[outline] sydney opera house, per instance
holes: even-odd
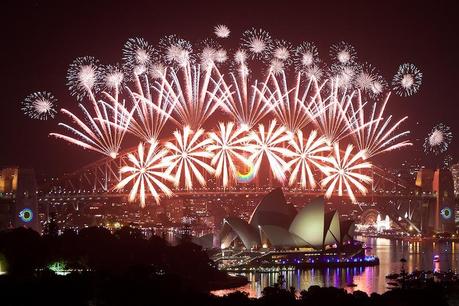
[[[326,211],[324,197],[318,197],[298,211],[286,201],[282,189],[278,188],[272,191],[262,199],[253,212],[248,222],[236,217],[226,217],[218,237],[222,255],[219,260],[226,265],[246,266],[275,265],[318,265],[322,264],[333,265],[372,265],[378,263],[378,259],[372,256],[366,256],[361,243],[353,239],[355,226],[352,220],[341,220],[337,210]]]

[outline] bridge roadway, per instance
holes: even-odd
[[[267,194],[272,189],[254,190],[205,190],[201,189],[192,191],[180,190],[174,191],[174,195],[170,198],[190,198],[194,199],[199,198],[232,197],[238,197],[242,196],[249,197],[261,197]],[[126,192],[103,191],[99,192],[69,192],[38,194],[38,201],[65,201],[88,200],[94,200],[116,198],[127,198],[130,194]],[[356,194],[357,201],[366,201],[380,199],[407,200],[430,200],[435,198],[435,194],[431,193],[425,193],[403,192],[382,191],[378,192],[368,193],[366,195]],[[288,197],[309,197],[322,195],[326,192],[322,190],[292,190],[283,192]],[[346,198],[348,195],[339,196],[336,192],[332,196],[333,198],[340,197]]]

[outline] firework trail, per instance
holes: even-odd
[[[175,170],[174,180],[174,184],[177,188],[181,182],[182,172],[184,177],[185,188],[189,190],[193,189],[193,177],[195,177],[202,186],[206,185],[206,181],[199,168],[201,168],[210,174],[214,174],[215,170],[207,163],[202,160],[209,160],[213,157],[212,153],[206,150],[206,147],[211,143],[211,139],[207,138],[203,140],[199,139],[204,135],[204,130],[200,129],[195,133],[188,127],[184,127],[183,132],[177,130],[174,133],[175,142],[166,142],[165,147],[169,150],[169,154],[164,158],[164,162],[168,164],[168,167],[165,173],[170,174]]]
[[[394,76],[392,81],[393,89],[398,95],[403,97],[410,96],[418,92],[422,83],[422,74],[420,70],[416,66],[412,64],[405,63],[405,64],[400,65],[397,72]]]
[[[314,124],[320,132],[326,139],[327,143],[330,145],[341,140],[353,132],[348,128],[353,124],[349,122],[349,118],[355,118],[355,116],[348,116],[347,113],[352,110],[353,100],[355,95],[355,91],[353,91],[349,94],[345,91],[340,91],[336,81],[330,81],[326,80],[319,86],[317,82],[314,82],[317,94],[312,99],[312,101],[309,106],[310,112],[316,115],[311,117]],[[325,86],[328,82],[330,86],[328,93]],[[325,99],[322,95],[326,95]]]
[[[125,166],[120,169],[120,174],[129,174],[117,184],[116,189],[121,189],[131,182],[133,182],[133,185],[129,194],[129,201],[134,201],[138,193],[141,207],[145,207],[147,189],[158,204],[160,199],[159,191],[169,197],[173,195],[172,191],[161,181],[173,181],[173,177],[172,177],[163,171],[168,165],[162,160],[167,153],[167,150],[158,150],[158,143],[156,142],[151,143],[147,155],[143,144],[139,143],[137,150],[137,155],[130,153],[128,154],[128,158],[131,164],[130,166]]]
[[[271,121],[267,130],[263,124],[258,124],[258,132],[252,131],[249,136],[244,139],[244,141],[249,141],[248,147],[251,153],[249,161],[254,164],[254,172],[258,173],[264,156],[267,158],[273,174],[276,179],[282,182],[286,179],[285,170],[287,168],[287,164],[284,158],[292,155],[291,151],[281,146],[291,139],[290,135],[286,133],[285,127],[281,126],[278,126],[276,120]]]
[[[365,106],[362,101],[360,90],[357,95],[358,99],[358,108],[356,109],[352,106],[349,113],[350,118],[348,121],[350,125],[349,130],[353,131],[352,135],[359,150],[364,152],[363,157],[365,159],[373,157],[382,153],[413,145],[407,140],[399,140],[410,133],[409,131],[396,132],[408,117],[406,116],[396,122],[392,122],[392,115],[385,117],[385,109],[390,96],[390,92],[380,107],[378,103],[374,103],[369,114],[365,115]]]
[[[183,126],[188,126],[195,131],[201,128],[204,123],[220,106],[222,102],[218,97],[218,92],[222,82],[222,76],[215,79],[211,76],[213,71],[216,67],[202,71],[200,65],[186,65],[177,72],[175,70],[169,69],[167,76],[164,79],[164,85],[167,94],[170,98],[174,112],[177,117],[177,121]]]
[[[224,111],[231,115],[241,128],[248,130],[253,127],[270,112],[270,106],[263,101],[263,96],[267,90],[267,85],[265,81],[260,83],[256,80],[251,84],[249,85],[248,75],[244,73],[230,73],[230,81],[228,82],[221,78],[222,80],[217,100],[222,101],[221,105]]]
[[[230,182],[236,180],[238,171],[238,166],[250,165],[248,159],[244,156],[244,152],[250,152],[250,148],[245,144],[244,139],[245,130],[240,128],[238,130],[233,122],[227,123],[219,123],[219,128],[218,132],[212,132],[208,134],[212,142],[207,146],[207,150],[214,155],[211,161],[211,165],[215,167],[215,176],[218,178],[222,177],[223,185],[224,188],[228,187]]]
[[[448,147],[452,140],[453,135],[450,128],[442,123],[440,123],[433,127],[431,131],[425,140],[424,145],[424,149],[426,153],[433,153],[434,155],[438,155],[447,151]]]
[[[287,129],[290,133],[295,133],[305,127],[310,122],[315,119],[318,114],[314,111],[321,110],[321,108],[311,107],[311,100],[316,95],[310,92],[313,91],[313,87],[317,90],[316,82],[312,79],[310,79],[306,86],[303,85],[300,72],[299,74],[298,72],[294,85],[289,88],[286,75],[283,71],[278,78],[272,74],[270,76],[271,86],[266,86],[265,94],[263,98],[266,104],[270,106],[270,110],[274,113],[276,117]],[[259,95],[263,95],[262,91]],[[312,106],[317,106],[314,103]]]
[[[300,129],[292,138],[289,143],[291,147],[292,154],[291,152],[292,159],[287,162],[286,167],[290,172],[289,185],[291,186],[295,184],[298,180],[302,188],[309,186],[312,188],[316,188],[316,181],[314,177],[313,170],[315,168],[321,170],[323,159],[322,155],[326,152],[330,151],[330,147],[326,144],[326,140],[322,136],[318,136],[317,130],[312,131],[307,138],[303,137],[303,133]]]
[[[23,100],[21,109],[24,113],[24,114],[33,119],[46,120],[49,118],[54,118],[57,112],[55,108],[57,103],[57,99],[50,93],[45,91],[46,92],[36,92],[29,95]]]
[[[361,173],[362,170],[371,169],[372,165],[368,162],[362,162],[364,152],[360,151],[356,154],[352,156],[353,145],[349,144],[343,154],[340,149],[339,144],[335,143],[333,147],[333,155],[322,159],[326,164],[322,168],[327,175],[321,182],[322,187],[326,188],[325,196],[329,198],[336,190],[339,196],[343,196],[343,191],[346,190],[348,195],[352,202],[356,202],[356,200],[353,188],[357,188],[360,193],[365,194],[367,193],[367,188],[361,183],[369,183],[372,181],[371,177]]]

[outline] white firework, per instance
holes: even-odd
[[[426,153],[432,153],[438,155],[447,151],[448,147],[452,140],[453,135],[450,128],[444,124],[440,123],[433,127],[431,131],[425,140],[424,145],[424,149]]]
[[[303,42],[295,49],[294,56],[294,62],[296,71],[303,73],[312,66],[316,65],[319,61],[319,55],[317,47],[313,43],[307,42]]]
[[[137,136],[143,141],[153,143],[158,139],[161,132],[166,123],[170,120],[177,124],[179,123],[171,116],[174,106],[170,101],[170,96],[165,86],[166,82],[165,79],[158,80],[151,87],[145,75],[146,89],[140,93],[133,92],[128,86],[126,92],[132,103],[132,108],[126,107],[125,103],[119,103],[117,99],[106,93],[106,97],[113,103],[104,103],[112,112],[117,114],[119,120],[109,123],[121,129],[126,127],[128,132]],[[110,106],[115,104],[115,107]]]
[[[361,67],[356,64],[353,63],[349,64],[333,64],[330,70],[331,74],[331,78],[335,83],[335,85],[342,89],[351,89],[354,85],[357,77],[361,72]]]
[[[165,77],[167,68],[166,67],[165,65],[159,62],[156,62],[151,65],[149,72],[150,77],[155,80],[156,79],[161,79]]]
[[[387,89],[388,85],[387,81],[380,75],[376,75],[376,76],[373,81],[371,88],[371,89],[369,92],[370,97],[374,99],[378,99],[386,89]]]
[[[185,67],[190,64],[193,60],[192,55],[192,46],[190,42],[180,38],[175,35],[171,35],[165,37],[160,40],[159,44],[161,52],[163,59],[167,64],[180,67]]]
[[[349,95],[346,90],[339,91],[338,81],[332,80],[326,80],[319,86],[316,81],[312,83],[315,85],[317,94],[313,96],[311,102],[308,107],[314,116],[310,116],[315,126],[326,139],[328,144],[330,145],[341,140],[353,132],[348,128],[352,125],[349,122],[349,116],[346,114],[352,109],[352,105],[355,94],[353,90]],[[325,87],[329,83],[329,88]]]
[[[293,60],[293,56],[294,52],[292,44],[290,42],[283,40],[279,40],[275,39],[272,45],[272,56],[274,60],[280,61],[285,65],[283,66],[287,66],[291,64]]]
[[[317,94],[313,92],[315,83],[311,78],[305,87],[302,82],[300,72],[291,84],[287,80],[287,76],[285,72],[281,71],[277,77],[274,72],[270,76],[268,86],[264,87],[264,92],[259,91],[260,95],[282,125],[286,127],[287,131],[293,133],[305,127],[316,116],[315,112],[316,108],[311,108],[309,104],[312,98]]]
[[[33,119],[46,120],[49,118],[54,118],[57,112],[55,108],[56,108],[57,100],[51,93],[45,91],[43,92],[36,92],[29,95],[23,100],[21,109],[24,113],[26,115]]]
[[[69,67],[67,74],[67,84],[71,93],[71,95],[76,97],[80,102],[85,97],[90,97],[93,102],[95,101],[94,92],[97,91],[100,85],[101,73],[101,67],[99,67],[99,61],[93,57],[87,56],[85,57],[80,57],[74,60],[72,64]]]
[[[202,186],[206,185],[206,181],[201,171],[203,170],[212,175],[216,172],[206,161],[210,160],[213,156],[213,154],[205,149],[211,142],[211,138],[200,139],[204,134],[204,130],[199,128],[195,133],[188,127],[184,127],[183,132],[176,130],[174,133],[175,142],[166,142],[165,147],[169,150],[169,154],[164,158],[164,162],[169,165],[165,173],[170,174],[176,172],[173,174],[174,180],[174,184],[177,188],[179,186],[183,177],[185,189],[189,190],[193,189],[193,183],[194,177]]]
[[[355,79],[355,84],[356,88],[363,92],[367,93],[372,92],[374,88],[376,90],[372,93],[380,92],[382,90],[375,82],[377,79],[376,69],[374,67],[367,63],[363,64],[360,71],[356,76]]]
[[[272,44],[272,39],[269,33],[261,29],[251,28],[253,29],[248,30],[244,32],[241,40],[241,44],[243,48],[247,49],[250,53],[252,58],[258,59],[262,59],[267,57],[271,50]]]
[[[217,64],[224,63],[227,59],[227,53],[219,44],[214,41],[210,39],[206,39],[206,40],[202,42],[202,49],[199,56],[200,58],[200,63],[203,70],[211,69]]]
[[[343,196],[343,191],[346,190],[348,195],[352,202],[356,202],[354,187],[361,193],[365,195],[368,191],[364,184],[371,183],[372,179],[368,175],[362,174],[362,171],[371,169],[372,165],[368,162],[362,162],[362,159],[365,153],[361,150],[352,156],[353,146],[349,144],[343,154],[341,151],[338,143],[335,143],[333,147],[333,154],[329,157],[322,159],[326,163],[322,168],[324,172],[327,175],[321,182],[322,187],[326,187],[326,191],[325,195],[328,199],[336,190],[339,196]]]
[[[324,76],[324,69],[319,65],[314,64],[314,65],[309,66],[304,68],[302,72],[302,74],[304,74],[308,80],[317,81],[321,81],[323,76]]]
[[[125,121],[121,124],[118,124],[121,104],[115,101],[113,105],[101,101],[92,104],[94,112],[92,115],[82,103],[79,106],[85,118],[86,123],[69,111],[61,108],[61,112],[69,117],[75,125],[73,126],[63,123],[58,124],[63,127],[70,132],[73,136],[57,133],[50,133],[50,135],[89,150],[95,151],[115,159],[118,155],[125,133],[126,133],[129,122]],[[112,96],[111,101],[114,100]]]
[[[225,25],[224,25],[221,24],[214,27],[214,33],[217,37],[222,38],[228,38],[230,34],[230,29]]]
[[[222,81],[217,99],[222,102],[221,105],[224,111],[231,115],[240,127],[246,130],[250,129],[254,126],[270,112],[270,106],[264,102],[263,97],[267,90],[267,82],[258,82],[258,80],[254,80],[251,84],[248,79],[248,75],[242,71],[237,72],[239,73],[230,73],[230,81],[228,82],[222,77]]]
[[[397,72],[394,76],[392,82],[393,90],[400,96],[410,96],[418,92],[422,83],[422,74],[420,70],[413,64],[406,63],[401,65],[400,65]]]
[[[236,51],[234,55],[234,59],[235,63],[239,65],[244,65],[244,67],[247,63],[248,55],[246,51],[240,49]]]
[[[363,158],[367,159],[386,152],[412,145],[408,140],[399,140],[409,134],[409,131],[397,132],[401,126],[409,117],[406,116],[396,122],[392,122],[393,116],[384,114],[390,95],[389,93],[383,103],[374,103],[369,113],[365,114],[366,105],[362,101],[362,97],[360,92],[358,92],[358,103],[356,109],[352,104],[350,111],[348,111],[349,121],[349,129],[357,145],[359,150],[364,152]]]
[[[316,169],[321,170],[323,158],[322,155],[326,152],[330,151],[330,147],[326,144],[326,140],[321,136],[318,137],[317,131],[312,131],[307,138],[303,138],[303,133],[300,129],[292,138],[289,143],[292,149],[292,159],[286,164],[287,168],[290,172],[289,185],[295,184],[298,180],[302,188],[309,186],[312,188],[316,188],[316,181],[314,175],[314,170]]]
[[[173,195],[172,191],[170,189],[163,181],[173,181],[172,177],[163,170],[168,166],[163,160],[163,159],[167,152],[166,150],[158,150],[158,143],[156,142],[150,143],[147,155],[143,144],[139,143],[137,150],[137,155],[130,153],[127,155],[131,165],[127,166],[123,166],[120,170],[120,174],[129,174],[117,184],[116,189],[122,189],[131,182],[134,182],[129,194],[129,201],[134,201],[139,196],[141,207],[145,207],[147,192],[148,190],[158,204],[160,200],[160,191],[169,197]]]
[[[219,128],[218,132],[213,132],[209,133],[209,136],[212,141],[212,143],[208,145],[207,150],[213,153],[214,155],[211,161],[211,165],[215,167],[215,176],[218,178],[222,177],[223,187],[225,188],[229,186],[230,182],[235,180],[238,171],[237,166],[245,165],[250,166],[248,159],[244,156],[244,152],[249,152],[250,150],[245,144],[243,137],[247,130],[241,128],[237,128],[233,122],[228,123],[219,123]]]
[[[102,77],[102,83],[104,90],[109,91],[114,93],[115,97],[117,97],[119,93],[123,89],[125,82],[125,74],[122,68],[118,65],[108,65],[103,68]]]
[[[286,67],[284,62],[275,58],[271,60],[269,68],[270,73],[272,73],[275,75],[277,75],[283,73]]]
[[[355,48],[351,45],[343,41],[340,42],[332,45],[330,49],[330,57],[336,62],[340,64],[345,65],[350,64],[356,61],[357,58]]]
[[[254,164],[254,173],[258,173],[264,156],[266,157],[269,163],[271,171],[276,179],[282,182],[285,181],[286,177],[285,172],[287,168],[287,164],[284,158],[292,156],[291,151],[282,146],[292,139],[283,126],[278,126],[276,120],[271,121],[267,130],[263,124],[259,124],[258,131],[252,131],[251,134],[243,140],[249,141],[248,145],[251,153],[249,161]]]
[[[193,130],[198,130],[204,123],[222,104],[222,100],[217,96],[222,82],[223,76],[219,74],[217,69],[208,69],[202,72],[201,65],[186,65],[177,71],[173,69],[169,69],[166,77],[162,79],[169,100],[173,107],[173,113],[177,118],[176,122],[180,122],[180,126],[188,126]],[[212,71],[216,71],[217,77],[212,76]]]
[[[139,75],[147,71],[148,71],[150,65],[156,56],[157,52],[147,41],[142,38],[134,37],[136,38],[130,38],[125,44],[123,50],[123,59],[128,69],[135,75]]]

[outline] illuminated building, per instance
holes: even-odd
[[[459,196],[459,163],[458,163],[451,166],[450,170],[452,174],[454,186],[454,192],[456,196]]]
[[[31,228],[39,232],[41,232],[38,214],[37,187],[34,170],[28,169],[24,169],[16,167],[11,167],[0,170],[0,228],[3,229],[7,228],[24,227]]]
[[[256,208],[248,222],[236,217],[229,217],[225,219],[220,235],[221,248],[225,249],[240,242],[245,249],[274,248],[305,248],[319,250],[325,250],[327,246],[340,245],[352,239],[354,228],[351,222],[340,222],[337,211],[326,212],[323,197],[317,198],[297,212],[294,207],[286,202],[282,190],[279,188],[274,190],[265,197]]]

